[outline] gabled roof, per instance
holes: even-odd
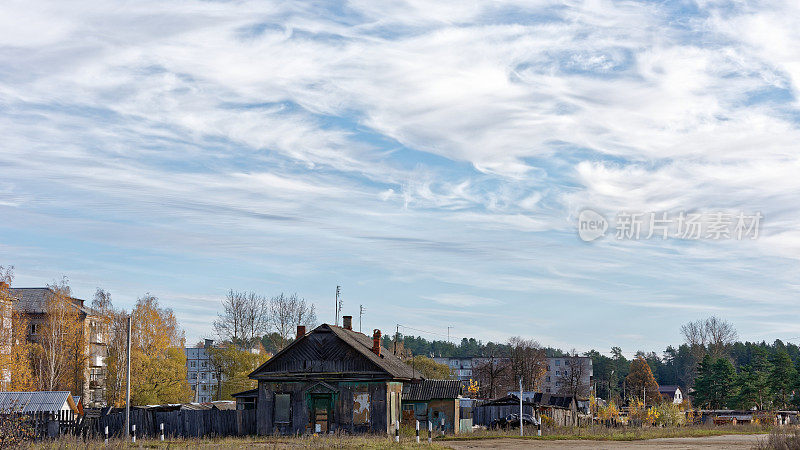
[[[676,391],[680,390],[680,387],[676,385],[660,385],[658,391],[659,389],[659,393],[664,394],[668,394],[672,396],[674,396],[676,392]]]
[[[248,390],[232,394],[230,396],[236,399],[243,398],[256,398],[258,395],[258,389],[251,389],[249,390]]]
[[[429,379],[404,385],[402,395],[402,401],[429,401],[435,399],[454,399],[461,396],[461,382],[458,380],[438,380]]]
[[[78,409],[69,391],[39,391],[37,392],[0,392],[0,413],[15,412],[27,413],[44,412],[53,412],[62,410],[66,403],[71,410],[77,413]]]
[[[45,287],[43,288],[9,288],[8,290],[11,295],[17,299],[17,308],[28,313],[42,313],[46,312],[46,308],[50,297],[57,294],[52,289]],[[87,315],[94,315],[95,313],[91,308],[84,306],[85,301],[74,297],[70,297],[74,305]]]
[[[252,372],[249,377],[255,379],[259,378],[269,367],[283,356],[291,352],[310,336],[316,333],[332,333],[348,346],[374,364],[380,371],[384,372],[392,378],[403,380],[410,380],[414,378],[421,378],[405,363],[381,346],[381,357],[372,352],[373,339],[363,334],[326,323],[317,327],[302,337],[294,341]]]

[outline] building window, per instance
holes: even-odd
[[[190,363],[190,367],[194,368],[195,366],[196,368],[196,363],[195,361],[191,361]]]
[[[35,323],[31,323],[30,326],[31,334],[34,335],[37,333],[37,324]]]
[[[555,365],[558,366],[560,365],[560,360],[555,360]]]
[[[207,379],[206,378],[206,374],[207,373],[203,372],[200,374],[200,378],[203,380]]]
[[[290,402],[291,394],[275,394],[274,417],[274,423],[290,423]]]
[[[549,376],[547,376],[546,379],[547,382],[550,382],[551,381],[551,377]]]

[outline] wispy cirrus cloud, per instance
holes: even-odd
[[[395,307],[438,304],[486,312],[508,307],[525,320],[513,325],[489,314],[479,327],[470,316],[425,318],[425,326],[455,326],[497,340],[516,333],[587,348],[612,344],[595,338],[599,323],[629,328],[639,339],[626,345],[648,348],[677,340],[677,324],[707,312],[737,317],[754,302],[767,321],[783,322],[791,305],[800,239],[793,199],[798,196],[798,104],[797,5],[783,1],[666,3],[595,1],[496,2],[479,4],[409,1],[382,6],[356,0],[334,8],[305,3],[187,2],[143,2],[123,5],[6,2],[0,8],[0,211],[0,263],[18,265],[18,283],[42,284],[66,272],[85,297],[99,284],[117,293],[123,305],[149,289],[174,305],[192,338],[210,333],[208,301],[230,288],[298,291],[317,302],[324,315],[332,285],[344,284],[349,306],[366,303],[377,326],[415,319]],[[665,211],[705,209],[760,212],[766,217],[759,240],[735,246],[705,242],[578,242],[574,232],[575,214],[587,205],[609,215],[618,210]],[[540,321],[533,332],[525,322],[574,315],[578,332],[566,338],[555,324]],[[643,312],[641,320],[630,324],[621,312],[638,305]],[[738,322],[742,336],[761,333],[754,324]]]

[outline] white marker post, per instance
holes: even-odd
[[[104,442],[106,444],[108,444],[109,437],[108,436],[108,428],[107,424],[104,428],[104,433],[105,437]]]
[[[428,425],[428,443],[431,444],[432,442],[432,422],[429,420],[427,421]]]
[[[135,443],[136,441],[136,426],[134,423],[132,426],[132,442]]]
[[[162,423],[160,423],[160,440],[163,441],[164,441],[165,436],[164,435],[164,424]]]
[[[416,420],[415,423],[416,438],[416,442],[418,443],[420,442],[420,438],[419,431],[420,433],[419,426],[419,420]]]

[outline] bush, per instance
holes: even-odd
[[[33,440],[34,436],[34,431],[26,416],[15,414],[0,414],[0,448],[10,448],[20,446],[23,442]]]
[[[800,430],[795,429],[788,433],[785,429],[774,429],[769,435],[767,439],[760,442],[754,449],[764,450],[768,449],[775,450],[800,450]]]

